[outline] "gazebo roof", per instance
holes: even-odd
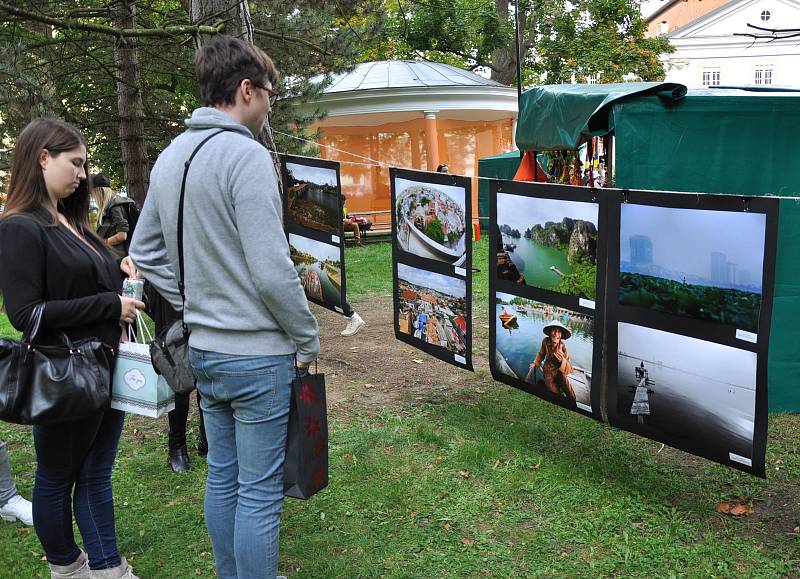
[[[505,87],[505,85],[470,72],[447,64],[428,62],[402,61],[377,61],[359,64],[350,72],[334,75],[331,85],[324,90],[324,94],[379,89],[442,87],[475,87],[479,86],[496,87]],[[310,80],[313,82],[321,82],[324,77],[320,75]]]

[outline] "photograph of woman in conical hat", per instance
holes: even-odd
[[[540,349],[530,367],[529,374],[534,372],[541,365],[544,376],[544,383],[548,391],[557,396],[562,395],[576,401],[576,396],[568,376],[573,370],[569,353],[565,343],[572,335],[568,327],[554,319],[542,329],[546,336],[542,341]]]

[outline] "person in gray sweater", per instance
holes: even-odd
[[[269,57],[255,46],[229,36],[218,36],[199,49],[195,65],[202,106],[186,122],[187,129],[161,153],[153,168],[147,197],[128,252],[141,273],[179,312],[183,306],[175,277],[178,270],[177,216],[185,163],[201,141],[214,134],[192,159],[186,179],[184,218],[185,308],[182,314],[191,331],[189,356],[200,392],[209,446],[205,513],[219,578],[273,579],[277,573],[279,524],[283,497],[283,467],[291,387],[296,363],[303,372],[319,353],[317,325],[290,257],[282,221],[282,206],[275,169],[267,150],[254,139],[261,132],[276,92],[272,88],[278,81],[278,72]]]

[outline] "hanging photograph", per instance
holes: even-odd
[[[512,283],[594,301],[596,297],[598,232],[599,207],[597,203],[498,192],[496,196],[496,228],[497,278]],[[548,189],[525,184],[531,192],[547,193]],[[552,191],[568,191],[568,187],[547,186]],[[578,195],[586,197],[586,191],[578,191]]]
[[[467,280],[461,278],[440,274],[401,263],[396,263],[395,311],[395,328],[397,337],[443,360],[471,369],[471,319]]]
[[[472,238],[471,193],[469,179],[445,174],[434,174],[392,169],[391,174],[393,200],[393,216],[396,244],[401,251],[423,258],[462,268],[466,267]]]
[[[282,156],[282,164],[284,187],[285,210],[288,222],[314,230],[340,237],[342,225],[342,205],[339,172],[339,163],[302,157]]]
[[[759,314],[761,307],[767,217],[765,213],[678,208],[622,203],[620,217],[619,303],[624,306],[643,308],[676,316],[726,325],[754,334],[759,333]]]
[[[758,353],[695,338],[627,323],[618,323],[616,374],[616,403],[614,423],[645,436],[726,464],[763,473],[763,457],[755,454],[758,359]],[[765,421],[760,437],[766,438]]]
[[[491,367],[493,376],[502,381],[568,407],[575,408],[592,413],[592,382],[594,359],[594,316],[530,299],[498,292],[494,301],[494,327],[493,354]]]
[[[318,304],[342,313],[345,306],[344,270],[342,266],[342,247],[289,233],[289,240],[290,256],[295,266],[308,299]]]

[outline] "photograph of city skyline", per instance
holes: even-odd
[[[757,213],[671,208],[623,203],[621,207],[619,302],[623,305],[645,308],[699,320],[721,323],[757,334],[761,301],[766,225],[766,215]]]
[[[464,279],[439,274],[398,263],[398,331],[411,336],[422,342],[438,346],[464,358],[467,353],[468,317],[466,313],[466,283]]]

